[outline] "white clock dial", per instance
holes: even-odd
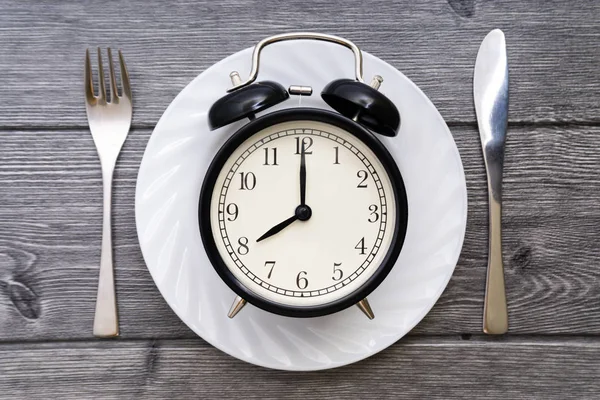
[[[254,134],[234,150],[220,171],[213,189],[210,207],[211,229],[218,251],[226,266],[240,283],[257,295],[272,302],[289,306],[311,306],[327,304],[349,295],[361,288],[379,267],[387,254],[394,235],[396,216],[394,192],[388,175],[380,160],[368,146],[352,134],[332,124],[307,120],[275,124]],[[306,205],[313,211],[309,219],[294,221],[277,233],[261,241],[256,241],[275,226],[295,216],[296,209],[300,204],[300,174],[301,152],[304,143],[306,171]]]

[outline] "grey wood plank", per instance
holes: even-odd
[[[293,372],[273,371],[241,362],[200,341],[192,340],[160,341],[130,341],[62,343],[27,345],[0,345],[0,397],[11,398],[46,399],[50,397],[65,399],[98,398],[108,399],[133,398],[162,399],[166,398],[239,399],[310,399],[333,398],[356,399],[451,399],[455,398],[498,399],[594,399],[600,397],[600,382],[597,378],[600,371],[600,344],[597,339],[543,340],[463,340],[452,338],[412,338],[403,340],[371,358],[349,366],[318,372]]]
[[[28,131],[0,131],[0,326],[0,341],[91,338],[101,238],[101,175],[96,153],[89,132],[80,130]],[[511,332],[549,334],[600,334],[600,208],[597,203],[600,186],[600,128],[525,127],[509,130],[505,172],[504,249]],[[137,241],[134,216],[134,196],[137,171],[150,131],[132,130],[117,166],[114,191],[114,238],[116,274],[122,337],[128,338],[177,338],[194,336],[170,310],[156,289],[145,267]],[[487,249],[487,205],[485,176],[476,128],[464,126],[452,129],[465,166],[469,197],[469,218],[464,248],[453,278],[437,305],[413,333],[420,334],[455,334],[480,332]]]
[[[475,121],[471,89],[473,67],[479,44],[491,28],[503,28],[507,36],[511,81],[510,119],[519,122],[599,122],[600,82],[597,77],[600,54],[597,43],[600,39],[600,2],[581,1],[575,6],[568,2],[539,0],[531,1],[476,2],[472,0],[389,1],[373,3],[355,0],[327,2],[294,0],[275,6],[268,2],[251,0],[195,1],[181,0],[168,2],[137,0],[125,2],[24,2],[20,0],[0,0],[0,126],[86,126],[82,89],[84,49],[105,46],[123,48],[134,86],[135,105],[134,126],[153,126],[176,94],[198,74],[219,60],[272,34],[299,30],[324,32],[344,36],[398,68],[424,90],[448,121]]]

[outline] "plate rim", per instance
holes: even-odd
[[[167,114],[178,105],[181,94],[195,84],[206,72],[219,68],[220,64],[240,54],[252,52],[253,47],[248,47],[232,54],[218,61],[198,74],[186,85],[181,89],[169,104],[159,119],[151,134],[145,147],[136,178],[134,209],[136,228],[136,234],[144,262],[152,278],[154,284],[169,307],[185,325],[199,337],[214,347],[234,358],[251,364],[270,369],[285,371],[317,371],[336,368],[355,363],[370,357],[386,349],[400,340],[420,323],[436,304],[447,287],[457,267],[465,240],[468,216],[468,194],[466,178],[460,152],[450,129],[437,108],[430,99],[414,82],[398,69],[385,61],[363,50],[362,54],[374,59],[378,62],[385,64],[400,74],[409,85],[420,94],[427,104],[436,111],[436,117],[442,124],[446,135],[451,141],[454,158],[458,165],[458,176],[461,180],[461,196],[463,204],[461,212],[461,228],[460,237],[453,252],[455,256],[449,265],[452,265],[435,295],[430,297],[434,299],[428,307],[422,307],[421,311],[407,327],[406,332],[396,335],[386,344],[375,347],[370,347],[368,351],[350,361],[338,362],[332,361],[327,365],[320,365],[309,367],[305,367],[293,365],[283,366],[273,366],[242,354],[233,354],[218,342],[200,335],[195,328],[184,319],[177,308],[172,306],[163,290],[157,283],[155,276],[149,266],[143,249],[139,218],[140,188],[139,184],[145,157],[157,130],[161,129]],[[383,146],[388,147],[384,141]]]

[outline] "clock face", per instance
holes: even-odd
[[[200,214],[209,216],[210,227],[202,232],[208,252],[220,275],[244,298],[301,313],[303,308],[327,310],[327,305],[337,305],[356,296],[359,301],[366,295],[365,288],[387,273],[397,258],[406,227],[406,200],[400,176],[390,176],[389,155],[374,137],[351,121],[328,112],[317,112],[327,118],[310,118],[311,113],[305,115],[286,112],[284,119],[268,115],[272,123],[261,121],[253,128],[252,123],[225,145],[213,163],[203,190]],[[391,172],[398,172],[394,164]]]

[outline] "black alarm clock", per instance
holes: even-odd
[[[337,312],[356,304],[371,319],[375,316],[366,298],[387,276],[399,256],[406,235],[408,213],[407,198],[401,174],[394,159],[376,135],[396,136],[400,125],[400,115],[394,103],[377,90],[383,79],[377,75],[369,85],[362,82],[362,53],[355,44],[342,38],[317,33],[292,33],[270,37],[259,42],[254,49],[250,77],[243,83],[236,71],[230,74],[234,86],[210,108],[208,120],[212,131],[244,118],[250,121],[231,136],[214,157],[203,182],[199,203],[199,223],[202,240],[208,256],[217,273],[237,295],[228,315],[233,318],[247,302],[266,311],[290,317],[315,317]],[[335,111],[318,108],[292,107],[256,116],[271,107],[287,100],[290,95],[312,95],[310,81],[287,89],[273,81],[256,82],[262,49],[271,43],[295,39],[312,39],[338,43],[352,50],[355,57],[355,79],[338,79],[328,84],[321,93],[322,100]]]

